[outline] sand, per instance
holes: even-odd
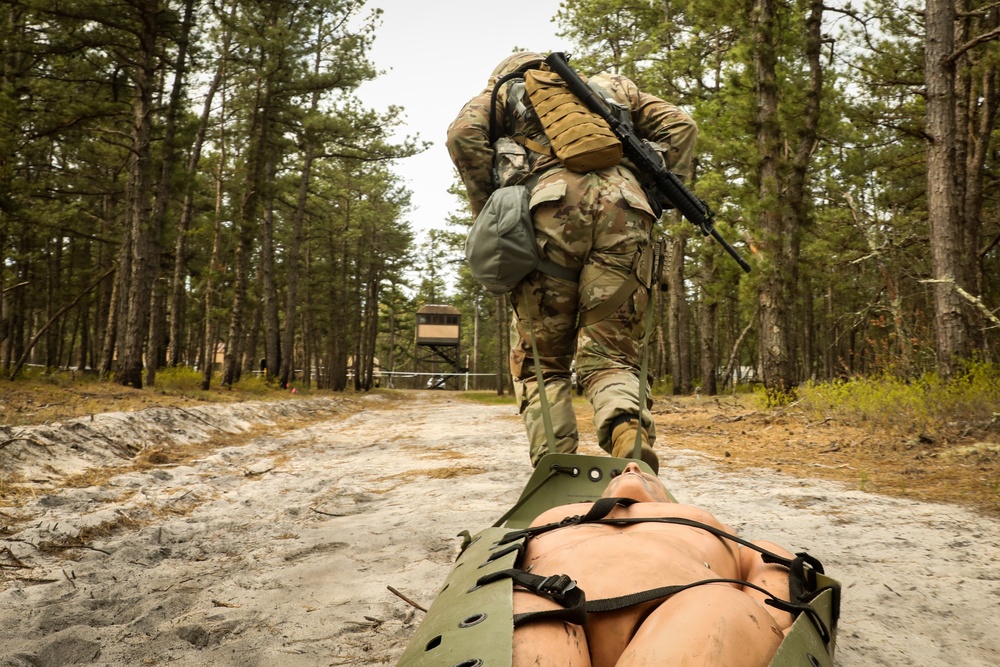
[[[353,400],[320,399],[105,415],[0,433],[0,439],[26,438],[0,449],[0,472],[8,485],[12,475],[38,481],[35,495],[0,509],[0,667],[71,665],[394,665],[423,614],[388,588],[427,608],[455,560],[461,530],[478,531],[493,522],[515,501],[530,473],[521,423],[509,406],[475,406],[448,392],[411,392],[401,399],[375,395]],[[994,666],[1000,663],[1000,521],[955,506],[890,499],[825,481],[798,479],[767,470],[730,471],[695,451],[670,449],[662,442],[660,475],[681,502],[701,505],[749,538],[765,538],[814,555],[845,585],[836,664],[842,667],[897,666]],[[182,463],[163,463],[128,470],[135,453],[247,432],[258,422],[297,421]],[[55,489],[68,475],[112,467],[97,485]]]

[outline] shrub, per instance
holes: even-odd
[[[202,374],[198,371],[190,367],[184,366],[157,369],[155,380],[155,384],[156,388],[164,391],[181,392],[191,392],[200,390],[202,378]]]
[[[946,380],[931,372],[911,381],[890,375],[856,378],[826,383],[807,383],[798,389],[802,400],[801,407],[819,417],[834,417],[848,423],[865,423],[874,428],[902,428],[932,433],[953,423],[969,423],[990,421],[1000,403],[1000,369],[996,365],[978,362],[968,364],[958,373]]]
[[[266,378],[262,375],[256,375],[244,374],[239,381],[233,386],[246,393],[256,395],[261,395],[274,392],[277,388],[277,384],[268,385]]]
[[[794,402],[799,398],[796,389],[784,390],[776,388],[768,388],[757,385],[752,391],[756,402],[763,408],[768,409],[785,406]]]

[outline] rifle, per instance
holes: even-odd
[[[662,165],[660,157],[652,147],[637,136],[631,126],[620,121],[568,63],[565,53],[554,52],[544,59],[551,69],[561,77],[571,91],[592,111],[604,119],[622,144],[624,155],[645,175],[651,179],[657,189],[685,218],[698,227],[704,236],[712,235],[747,274],[751,271],[750,265],[725,241],[714,227],[714,213],[704,201],[694,195],[675,174]]]

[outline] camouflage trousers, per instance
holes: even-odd
[[[514,307],[510,362],[516,397],[528,436],[533,465],[548,451],[535,365],[541,368],[558,452],[576,452],[579,436],[572,401],[571,366],[574,356],[580,381],[593,408],[599,446],[611,453],[611,430],[616,419],[624,415],[639,415],[652,445],[656,437],[648,405],[639,411],[639,371],[645,312],[649,298],[650,275],[640,276],[640,285],[610,316],[590,324],[579,326],[579,316],[603,304],[636,270],[637,258],[651,243],[653,215],[645,195],[632,174],[621,166],[578,175],[562,169],[545,173],[532,190],[531,208],[540,255],[558,264],[581,272],[577,283],[534,271],[511,293]],[[539,357],[534,358],[529,330],[529,314]]]

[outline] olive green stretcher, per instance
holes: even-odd
[[[540,513],[557,506],[579,502],[592,502],[600,497],[610,479],[635,460],[565,454],[548,454],[540,461],[517,502],[494,526],[466,538],[467,542],[439,593],[397,664],[398,667],[511,667],[512,661],[513,627],[512,580],[504,579],[483,585],[476,584],[484,575],[514,567],[520,551],[497,543],[510,533],[527,527]],[[769,667],[832,667],[839,607],[840,583],[820,572],[811,572],[818,594],[808,602],[816,614],[800,613],[771,662]],[[646,464],[638,462],[646,471],[651,472]]]

